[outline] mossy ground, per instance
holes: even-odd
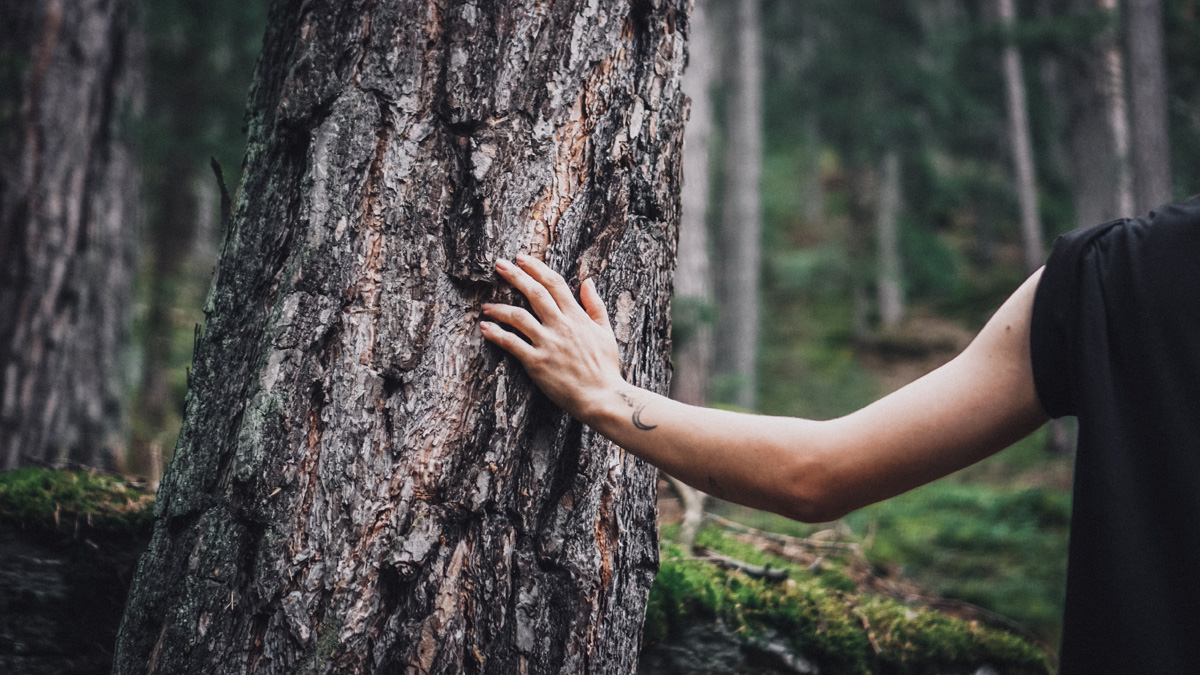
[[[676,546],[664,543],[662,564],[648,604],[644,638],[647,647],[669,640],[685,627],[700,622],[720,622],[749,637],[768,631],[788,637],[799,654],[818,664],[823,672],[915,675],[925,673],[970,672],[986,663],[1004,673],[1044,675],[1052,671],[1051,659],[1038,646],[1014,634],[973,621],[954,618],[930,609],[858,591],[850,574],[837,565],[803,566],[767,555],[755,547],[713,529],[704,530],[698,545],[747,562],[790,570],[789,579],[781,583],[763,581],[687,556]]]
[[[114,531],[132,531],[148,528],[153,520],[154,494],[118,476],[84,471],[61,471],[39,468],[27,467],[0,473],[0,519],[24,528],[38,527],[50,530],[76,531],[81,527]]]

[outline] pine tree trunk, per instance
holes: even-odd
[[[246,167],[197,348],[185,419],[173,461],[160,489],[155,534],[138,572],[117,645],[116,673],[608,673],[634,670],[644,603],[657,566],[653,470],[563,414],[538,393],[518,364],[484,342],[477,328],[481,302],[515,296],[493,273],[494,259],[526,252],[542,258],[573,282],[595,275],[610,309],[630,382],[665,392],[670,327],[667,314],[677,221],[683,100],[679,86],[687,19],[684,1],[430,3],[414,0],[297,3],[279,0],[273,6],[251,96]]]
[[[1128,0],[1126,4],[1127,43],[1130,67],[1130,91],[1132,130],[1132,164],[1134,179],[1134,214],[1145,213],[1171,199],[1170,147],[1168,140],[1167,100],[1163,37],[1163,20],[1161,0]]]
[[[1067,126],[1071,131],[1070,147],[1077,227],[1087,227],[1115,218],[1133,215],[1132,185],[1128,163],[1129,138],[1128,117],[1124,95],[1124,65],[1114,26],[1100,34],[1092,46],[1079,54],[1070,78],[1071,106]],[[1075,0],[1076,9],[1099,10],[1109,13],[1114,24],[1117,20],[1115,0]]]
[[[132,275],[132,233],[136,230],[138,176],[132,155],[122,142],[120,128],[130,115],[138,84],[131,63],[130,2],[125,0],[7,0],[0,4],[0,303],[0,468],[10,469],[24,463],[112,466],[124,444],[124,364]]]
[[[711,307],[713,296],[707,225],[708,207],[710,199],[709,154],[713,115],[710,94],[715,68],[712,40],[709,29],[705,0],[695,0],[691,19],[688,66],[683,76],[683,89],[692,101],[684,138],[682,204],[674,303],[678,339],[675,345],[674,366],[671,388],[673,398],[694,405],[707,405],[712,351]]]
[[[734,63],[728,108],[728,142],[726,150],[726,183],[720,242],[722,252],[717,293],[719,311],[715,342],[716,364],[719,371],[733,383],[732,403],[746,409],[755,409],[757,381],[756,374],[759,306],[758,289],[761,261],[760,177],[762,156],[761,43],[758,0],[739,0],[736,6]]]
[[[715,71],[714,47],[709,25],[706,0],[694,0],[690,24],[688,64],[683,76],[683,90],[691,100],[689,117],[684,135],[682,204],[673,310],[676,341],[673,356],[674,371],[671,383],[671,398],[693,405],[707,406],[713,345],[711,310],[713,301],[707,227],[708,205],[710,200],[709,177],[709,151],[713,117],[710,93]],[[682,502],[684,513],[677,542],[687,550],[691,550],[703,518],[706,494],[678,480],[671,479],[671,484]]]
[[[895,328],[902,322],[905,312],[901,258],[898,231],[898,221],[901,204],[901,174],[900,159],[897,151],[891,150],[885,153],[880,173],[881,177],[875,220],[875,227],[878,261],[877,286],[881,325],[887,329]]]
[[[1010,39],[1005,45],[1002,56],[1009,124],[1009,141],[1012,153],[1018,200],[1020,206],[1022,239],[1024,247],[1027,272],[1032,273],[1044,263],[1045,255],[1041,224],[1038,209],[1037,191],[1028,113],[1026,90],[1020,52],[1011,40],[1011,33],[1016,21],[1016,12],[1014,0],[998,0],[998,14],[1002,23],[1010,33]]]

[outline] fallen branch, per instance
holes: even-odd
[[[774,582],[780,582],[786,580],[790,574],[788,570],[755,565],[728,557],[707,549],[701,549],[703,556],[697,556],[696,560],[704,560],[723,568],[740,571],[753,578]]]
[[[810,538],[801,538],[764,531],[741,524],[710,513],[705,513],[705,518],[727,529],[740,531],[763,539],[781,544],[821,550],[844,551],[858,553],[861,546],[856,542],[826,541]]]

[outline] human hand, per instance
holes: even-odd
[[[516,357],[542,391],[553,401],[574,417],[586,422],[589,414],[603,399],[606,392],[616,391],[625,383],[621,375],[617,343],[603,302],[590,278],[582,283],[579,303],[562,277],[539,260],[519,254],[516,264],[498,259],[496,266],[498,273],[529,299],[534,313],[511,305],[486,303],[482,308],[485,315],[523,334],[528,342],[498,324],[486,321],[481,324],[483,336]]]

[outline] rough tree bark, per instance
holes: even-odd
[[[761,84],[762,72],[759,0],[738,0],[735,8],[734,53],[728,109],[728,143],[726,148],[725,175],[726,182],[720,240],[721,250],[717,294],[719,311],[715,340],[716,366],[720,373],[729,377],[734,386],[731,403],[752,410],[756,406],[759,302],[758,289],[761,261],[760,181],[762,150],[762,99]]]
[[[1027,272],[1032,273],[1043,264],[1045,257],[1042,229],[1039,215],[1033,149],[1030,130],[1025,82],[1020,53],[1011,34],[1016,23],[1016,10],[1014,0],[997,0],[998,15],[1009,35],[1002,53],[1002,61],[1006,92],[1009,140],[1012,155],[1018,200],[1020,207],[1021,228]]]
[[[611,311],[629,381],[665,392],[669,336],[668,305],[677,219],[683,100],[679,86],[687,24],[686,1],[430,2],[419,0],[277,1],[272,8],[249,105],[246,167],[197,348],[185,419],[175,457],[160,487],[155,534],[138,572],[117,645],[116,673],[628,673],[635,666],[644,603],[657,566],[653,470],[565,415],[539,394],[516,363],[485,344],[477,328],[481,302],[515,296],[492,272],[495,258],[525,252],[541,257],[573,282],[595,275]]]
[[[1163,37],[1163,18],[1161,0],[1126,0],[1126,39],[1130,68],[1130,109],[1132,125],[1132,152],[1131,161],[1134,179],[1134,213],[1145,213],[1171,199],[1170,148],[1168,138],[1167,97]]]
[[[130,114],[139,83],[130,64],[129,0],[7,0],[0,4],[0,291],[0,468],[9,469],[25,463],[72,463],[111,467],[125,437],[123,362],[132,274],[132,235],[136,225],[138,178],[135,164],[118,131]]]
[[[710,199],[709,163],[713,116],[710,89],[714,81],[716,61],[705,0],[694,0],[688,38],[688,64],[683,76],[682,88],[692,101],[684,138],[682,205],[673,304],[676,341],[673,355],[674,371],[671,383],[671,397],[690,405],[705,406],[708,402],[713,344],[711,313],[713,298],[707,228],[708,207]],[[685,507],[678,538],[679,546],[691,550],[703,520],[705,493],[671,477],[671,484]]]

